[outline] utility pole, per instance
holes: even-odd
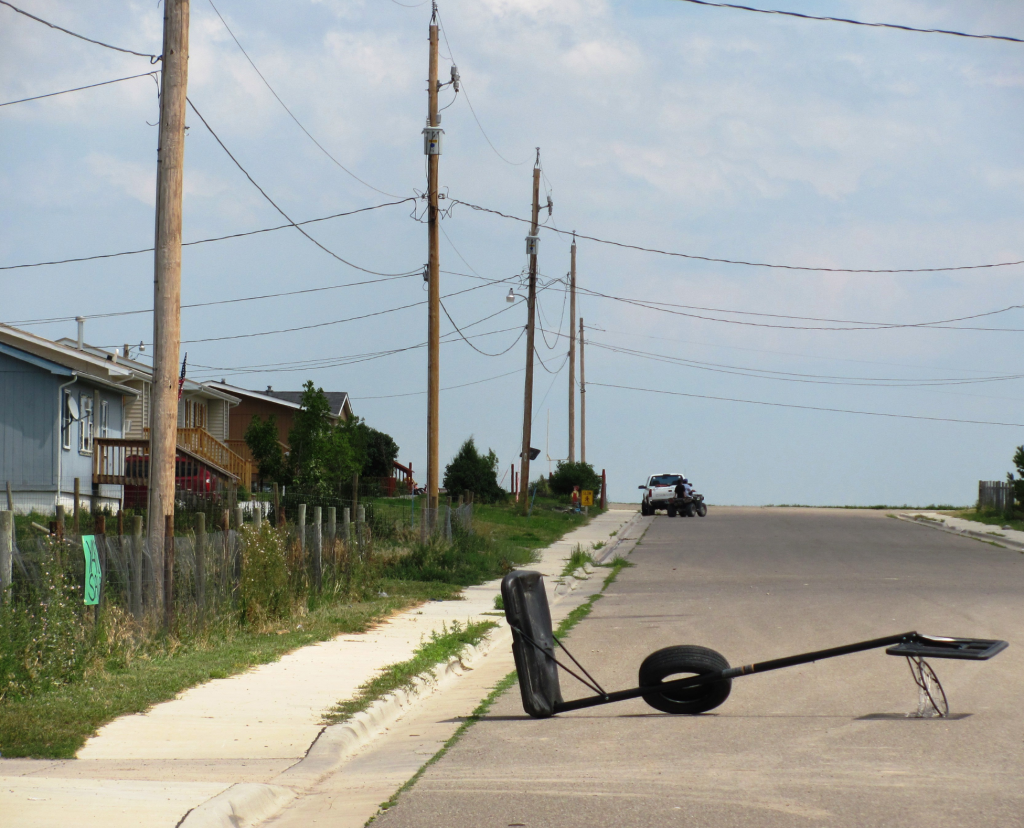
[[[427,198],[428,204],[428,404],[427,422],[428,438],[426,489],[429,525],[432,529],[438,505],[439,471],[439,452],[440,336],[439,234],[438,211],[438,170],[443,130],[439,127],[438,104],[438,29],[435,2],[429,32],[428,110],[427,126],[424,130],[424,148],[428,164]]]
[[[569,390],[568,413],[569,424],[568,431],[569,438],[568,453],[568,463],[575,463],[575,389],[576,313],[576,245],[574,232],[571,250],[570,288],[570,332],[569,355]]]
[[[165,524],[173,527],[180,335],[182,207],[185,123],[188,61],[189,0],[164,0],[164,19],[157,177],[154,277],[154,360],[150,430],[149,529],[150,549],[155,558],[153,570],[157,578],[156,596],[162,594],[163,559]]]
[[[538,146],[533,176],[533,194],[531,232],[526,240],[529,259],[529,280],[527,336],[526,349],[527,353],[524,401],[524,412],[520,486],[520,497],[524,514],[528,513],[529,505],[529,485],[532,415],[535,320],[537,269],[539,204],[540,175],[541,171],[539,157],[540,150]]]
[[[585,394],[586,390],[585,385],[584,358],[584,324],[582,316],[579,323],[580,370],[580,384],[581,430],[580,440],[581,458],[581,463],[586,463],[586,451],[585,428],[586,417],[585,402]]]

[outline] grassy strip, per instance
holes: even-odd
[[[1024,520],[1017,518],[1008,518],[1004,515],[996,512],[980,511],[972,509],[968,510],[951,511],[944,513],[951,516],[970,521],[998,527],[1008,526],[1012,529],[1020,531],[1024,531]]]
[[[395,806],[402,794],[414,787],[429,767],[436,763],[459,741],[469,728],[485,716],[500,696],[517,684],[517,671],[512,671],[500,681],[470,715],[463,721],[455,732],[431,758],[385,802],[381,803],[379,811],[366,824],[372,823],[378,815]],[[603,596],[599,593],[590,597],[586,602],[575,608],[564,618],[557,628],[556,635],[560,638],[564,637],[582,620],[590,613],[595,602]],[[602,566],[611,569],[602,586],[602,592],[614,581],[622,569],[635,565],[620,558]]]
[[[236,675],[255,665],[273,662],[292,650],[346,633],[361,632],[390,615],[426,600],[451,599],[458,590],[443,584],[383,582],[389,597],[357,603],[321,606],[301,618],[293,619],[268,632],[255,632],[234,625],[208,631],[204,637],[183,644],[168,638],[163,651],[141,655],[130,665],[119,669],[103,664],[90,668],[82,681],[26,698],[5,700],[0,706],[0,752],[4,757],[71,758],[98,727],[120,716],[142,712],[155,704],[175,698],[178,693],[206,681]]]
[[[353,698],[339,703],[324,715],[324,724],[337,724],[366,709],[376,701],[397,690],[411,687],[416,677],[432,671],[436,667],[459,655],[467,645],[478,645],[489,630],[499,626],[494,622],[471,623],[463,627],[455,620],[450,629],[445,625],[442,632],[432,631],[429,640],[416,650],[412,658],[385,668],[380,674],[363,684]]]

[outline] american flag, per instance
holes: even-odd
[[[184,383],[185,382],[187,361],[187,351],[182,362],[180,377],[178,384],[178,394],[177,398],[179,402],[182,396]]]

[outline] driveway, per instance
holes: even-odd
[[[637,566],[625,570],[566,643],[607,689],[635,686],[637,668],[647,653],[672,644],[701,644],[720,651],[735,665],[906,631],[1008,639],[1012,647],[989,662],[933,661],[950,701],[951,719],[907,719],[918,697],[905,661],[872,651],[735,680],[731,697],[714,712],[690,718],[661,714],[637,700],[536,721],[524,718],[517,689],[510,692],[374,824],[377,828],[560,826],[958,826],[1023,826],[1024,818],[1024,555],[864,511],[797,509],[712,508],[707,519],[657,517],[631,558]],[[587,692],[563,675],[563,693],[568,699]]]

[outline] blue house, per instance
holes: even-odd
[[[59,503],[69,510],[73,507],[76,478],[80,485],[80,507],[117,508],[123,495],[123,486],[92,483],[97,438],[122,438],[126,410],[140,394],[125,383],[133,374],[111,354],[104,358],[68,344],[53,342],[35,334],[0,324],[0,487],[9,484],[14,509],[19,512],[39,511],[50,514]],[[5,492],[0,488],[0,507],[6,508]]]

